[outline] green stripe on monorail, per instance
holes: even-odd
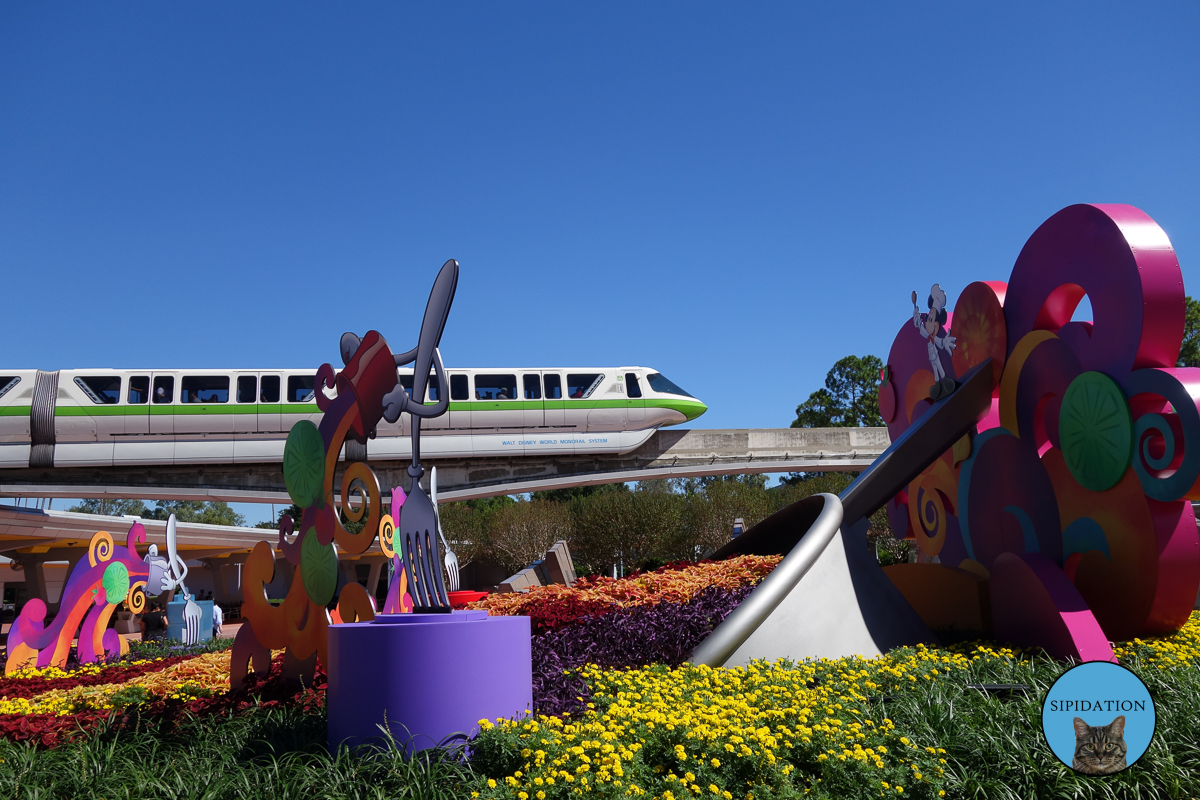
[[[310,415],[321,413],[315,403],[295,404],[239,404],[198,403],[194,404],[128,405],[96,405],[92,406],[60,405],[55,407],[55,417],[157,416],[177,416],[249,414],[259,415],[276,414]],[[661,408],[677,411],[691,421],[708,410],[706,404],[695,400],[653,398],[642,401],[623,399],[529,401],[525,400],[453,401],[449,403],[449,410],[479,412],[529,410],[579,410],[628,408],[643,406],[648,409]],[[0,407],[0,416],[23,416],[29,414],[29,406]]]
[[[12,405],[10,406],[0,407],[0,416],[29,416],[31,408],[31,406]]]
[[[321,410],[314,404],[234,404],[199,403],[176,405],[135,405],[55,406],[55,416],[142,416],[146,415],[161,416],[215,415],[224,414],[319,414]]]

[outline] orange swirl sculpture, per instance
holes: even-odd
[[[265,588],[276,576],[276,550],[266,541],[255,546],[243,569],[243,616],[247,621],[236,635],[231,662],[231,686],[241,685],[251,670],[264,676],[269,668],[271,650],[285,649],[284,676],[308,684],[312,679],[316,659],[327,660],[328,625],[332,622],[327,608],[338,587],[338,552],[357,556],[378,540],[386,556],[393,557],[391,517],[383,514],[378,478],[367,464],[359,462],[348,465],[340,481],[340,505],[335,504],[334,479],[339,455],[348,436],[363,442],[383,414],[383,397],[397,385],[394,356],[383,337],[373,330],[364,337],[345,370],[337,377],[328,363],[318,371],[317,402],[324,413],[319,427],[308,421],[300,421],[290,431],[285,448],[284,475],[290,498],[304,511],[298,525],[287,515],[280,524],[278,549],[295,569],[292,583],[281,606],[269,603]],[[375,618],[375,603],[358,583],[343,586],[338,605],[339,619],[365,621]],[[342,514],[350,522],[365,525],[358,534],[352,533],[341,523]],[[323,390],[337,387],[337,398],[330,400]],[[405,583],[399,574],[397,584]]]

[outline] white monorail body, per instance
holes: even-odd
[[[86,369],[54,371],[24,370],[0,371],[0,468],[281,462],[287,433],[295,422],[306,419],[319,424],[321,416],[314,397],[314,370],[136,370]],[[630,452],[645,442],[658,427],[682,423],[700,416],[708,407],[656,372],[643,367],[520,369],[449,369],[450,409],[442,417],[422,422],[422,455],[434,458],[457,458]],[[410,416],[405,413],[394,425],[381,421],[366,449],[369,461],[411,457]],[[400,368],[400,382],[412,394],[412,371]],[[432,375],[426,402],[436,402],[440,388]]]

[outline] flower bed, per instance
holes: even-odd
[[[580,714],[537,714],[526,720],[484,721],[471,764],[481,775],[471,797],[488,799],[561,800],[584,794],[597,797],[712,798],[748,800],[809,795],[832,798],[893,796],[928,798],[961,795],[967,783],[993,791],[1007,782],[1023,782],[1021,797],[1032,790],[1039,797],[1084,796],[1085,781],[1057,762],[1040,740],[1040,698],[1068,666],[1035,651],[1014,650],[981,642],[942,648],[900,648],[880,657],[754,664],[747,668],[714,669],[702,666],[654,664],[630,668],[589,665],[575,672],[582,701]],[[1195,696],[1195,670],[1200,664],[1200,612],[1194,613],[1182,631],[1163,639],[1135,640],[1117,647],[1121,660],[1147,679],[1162,674],[1156,696],[1183,691],[1176,703],[1159,702],[1160,732],[1168,741],[1127,776],[1129,783],[1151,789],[1164,768],[1185,772],[1198,766],[1187,696]],[[968,685],[982,681],[1029,684],[1030,692],[1008,701],[988,697]],[[954,725],[952,710],[978,728],[979,741],[945,737]],[[981,741],[994,743],[996,750],[980,749]],[[1013,736],[1005,747],[993,737]]]
[[[1121,661],[1131,658],[1138,658],[1142,663],[1153,665],[1160,669],[1176,666],[1200,665],[1200,612],[1193,612],[1181,630],[1169,637],[1145,640],[1136,638],[1130,642],[1119,644],[1114,648],[1114,652]]]
[[[109,684],[120,684],[135,679],[144,674],[161,670],[190,659],[190,655],[169,658],[147,659],[110,665],[91,663],[83,665],[73,670],[62,670],[56,667],[48,667],[43,669],[27,668],[0,679],[0,713],[12,713],[3,711],[4,703],[19,699],[30,699],[53,690],[65,690]]]
[[[533,630],[537,632],[559,628],[589,617],[625,609],[669,603],[684,604],[706,589],[736,590],[759,583],[782,559],[777,556],[741,556],[718,562],[679,562],[667,565],[651,572],[637,573],[618,579],[601,576],[581,578],[569,588],[558,585],[535,587],[526,593],[492,594],[480,601],[468,604],[467,608],[488,610],[492,615],[525,615],[530,617]]]
[[[86,677],[92,679],[84,683],[70,675],[60,678],[41,678],[46,690],[34,693],[29,686],[0,687],[0,714],[47,714],[61,716],[87,710],[104,710],[162,699],[191,699],[197,697],[208,697],[229,691],[230,651],[225,651],[182,658],[135,664],[127,668],[111,668]],[[21,697],[22,690],[30,692]]]
[[[552,715],[581,710],[590,691],[577,670],[588,663],[608,667],[636,667],[656,663],[678,665],[708,635],[781,560],[778,556],[742,556],[719,562],[677,562],[649,572],[635,574],[619,579],[597,576],[580,579],[570,588],[556,585],[535,588],[526,593],[492,594],[468,607],[488,610],[491,615],[528,615],[531,619],[534,673],[533,684],[535,710]]]
[[[872,707],[871,698],[969,666],[967,655],[919,648],[900,650],[881,658],[753,665],[747,668],[717,669],[687,665],[672,669],[662,665],[631,669],[586,668],[580,673],[592,696],[580,720],[542,715],[529,720],[488,723],[478,741],[473,764],[487,775],[482,797],[566,798],[583,790],[602,796],[655,796],[668,800],[699,795],[743,799],[789,790],[806,791],[821,783],[824,791],[835,796],[838,783],[867,783],[914,797],[940,797],[944,782],[944,750],[910,741]]]
[[[0,680],[0,738],[34,741],[49,746],[78,737],[106,722],[121,727],[145,725],[173,725],[183,717],[240,712],[253,708],[287,704],[314,709],[323,707],[326,678],[319,666],[314,686],[297,692],[298,687],[282,679],[283,652],[275,653],[268,678],[238,692],[229,692],[230,650],[106,665],[84,665],[70,672],[57,669],[27,670]]]

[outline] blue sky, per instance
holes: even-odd
[[[833,362],[848,353],[884,355],[911,309],[907,295],[939,281],[952,296],[972,279],[1006,279],[1022,243],[1047,216],[1074,202],[1128,202],[1150,213],[1173,239],[1189,286],[1200,241],[1200,46],[1196,4],[878,4],[482,3],[364,4],[3,4],[0,14],[0,350],[8,367],[292,367],[336,361],[339,334],[377,328],[400,350],[411,345],[434,273],[446,257],[460,260],[463,277],[442,345],[448,366],[643,365],[654,367],[710,404],[701,427],[784,427]]]

